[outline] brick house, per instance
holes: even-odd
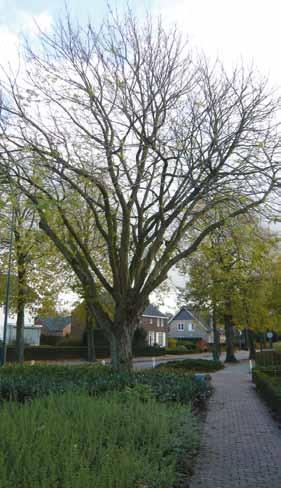
[[[140,320],[139,326],[144,329],[147,333],[147,341],[149,345],[157,344],[161,347],[165,347],[167,344],[168,322],[168,318],[165,314],[161,312],[154,306],[150,304],[146,308]],[[72,317],[71,336],[77,339],[82,339],[85,331],[85,314],[81,303],[72,313]]]
[[[158,310],[159,309],[150,303],[145,309],[140,320],[140,325],[147,333],[147,340],[149,345],[157,344],[161,347],[165,347],[167,345],[168,323],[168,318],[165,314]]]
[[[35,325],[42,325],[41,333],[42,335],[49,336],[64,337],[70,335],[71,331],[71,316],[61,317],[37,317],[35,321]]]

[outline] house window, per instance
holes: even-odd
[[[194,325],[191,321],[189,324],[189,330],[190,332],[194,331]]]
[[[153,320],[154,319],[150,318],[150,324],[153,324]]]
[[[184,324],[183,323],[179,323],[178,326],[178,331],[183,331],[184,329]]]
[[[163,341],[163,334],[164,333],[160,332],[158,334],[158,344],[161,348],[164,344]]]

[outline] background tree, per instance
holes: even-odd
[[[12,297],[11,308],[17,315],[16,326],[16,357],[18,362],[24,362],[24,335],[25,313],[26,306],[35,311],[41,307],[46,308],[48,303],[57,303],[64,277],[62,273],[61,259],[52,243],[38,227],[38,218],[37,214],[24,194],[20,193],[14,188],[6,184],[1,193],[2,209],[0,219],[0,235],[1,245],[0,260],[1,272],[4,276],[7,272],[11,219],[11,214],[14,213],[13,228],[14,240],[12,256],[12,270],[13,277],[11,293]],[[1,301],[4,303],[4,294]]]
[[[278,238],[262,228],[253,216],[235,218],[225,226],[217,230],[201,245],[199,249],[188,262],[181,264],[181,270],[186,272],[189,277],[184,298],[196,304],[198,308],[208,310],[212,318],[214,337],[214,346],[215,354],[217,358],[219,349],[217,328],[218,324],[223,323],[225,328],[226,342],[226,361],[235,361],[234,346],[234,326],[240,329],[246,328],[249,341],[251,359],[255,356],[254,331],[262,330],[273,325],[273,311],[269,301],[272,293],[271,277],[272,271],[276,266],[276,256],[278,252]]]
[[[218,63],[211,69],[205,60],[194,60],[175,30],[166,31],[160,23],[149,18],[139,25],[133,15],[129,14],[120,20],[111,16],[103,26],[98,28],[91,22],[85,27],[72,23],[70,18],[58,23],[51,35],[41,34],[41,48],[36,52],[28,45],[26,49],[26,61],[18,78],[11,75],[2,84],[4,95],[2,106],[2,166],[37,209],[41,227],[65,258],[80,282],[89,309],[103,328],[110,342],[113,365],[117,368],[131,368],[132,337],[151,293],[166,279],[168,271],[182,259],[190,257],[205,237],[227,220],[264,202],[276,184],[280,147],[278,127],[274,119],[280,103],[268,92],[265,81],[256,81],[253,73],[240,69],[228,75]],[[67,196],[72,193],[87,208],[95,223],[94,232],[104,244],[103,260],[96,260],[91,250],[85,246],[78,227],[69,215]],[[114,302],[114,312],[111,317],[102,300],[104,290]],[[214,208],[226,205],[224,215],[216,220]],[[202,226],[203,215],[206,225]]]

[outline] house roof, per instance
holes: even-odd
[[[159,311],[157,307],[151,304],[149,304],[145,309],[142,315],[144,316],[153,317],[158,317],[167,318],[167,317],[164,313]]]
[[[65,327],[71,323],[71,316],[62,317],[58,316],[59,317],[38,317],[36,320],[37,325],[38,323],[46,327],[48,330],[53,331],[62,331]]]
[[[186,307],[182,307],[178,313],[173,317],[172,316],[172,320],[190,320],[194,319],[194,317],[191,313]]]
[[[197,318],[185,307],[183,306],[175,316],[170,319],[169,323],[170,323],[175,320],[196,320],[204,329],[208,331],[208,328]]]

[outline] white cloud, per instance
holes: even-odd
[[[155,11],[161,14],[166,22],[172,23],[176,22],[183,32],[187,34],[193,46],[200,50],[203,49],[210,57],[218,57],[223,60],[225,64],[230,65],[241,60],[241,56],[248,62],[254,62],[260,71],[266,75],[270,73],[271,78],[274,83],[281,84],[280,48],[281,40],[280,20],[281,14],[281,3],[275,0],[235,0],[230,1],[220,0],[172,0],[154,0]]]
[[[0,29],[0,44],[2,48],[0,52],[0,64],[5,66],[5,65],[9,64],[13,66],[18,64],[19,40],[19,38],[17,34],[11,31],[6,27],[2,26]]]
[[[9,24],[0,23],[0,43],[1,47],[0,56],[0,65],[6,67],[8,64],[15,69],[18,65],[19,61],[20,41],[20,35],[23,34],[27,36],[35,37],[39,34],[39,30],[46,32],[50,31],[52,23],[52,18],[46,10],[36,15],[32,15],[18,10],[13,17],[13,22]]]
[[[23,12],[19,12],[19,17],[21,20],[21,29],[23,32],[32,36],[36,36],[40,34],[40,31],[46,33],[50,32],[52,24],[52,18],[47,11],[42,12],[37,15],[33,15],[33,16],[22,11]]]

